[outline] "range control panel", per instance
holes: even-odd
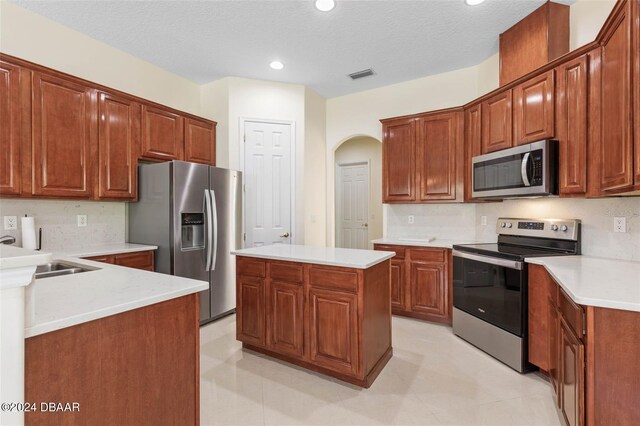
[[[580,220],[574,219],[534,219],[512,218],[499,218],[497,222],[497,233],[501,235],[510,235],[560,239],[569,240],[577,240],[579,236]]]

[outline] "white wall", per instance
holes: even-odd
[[[382,192],[382,146],[380,141],[369,137],[356,137],[345,142],[336,149],[335,153],[334,174],[337,178],[338,164],[354,163],[359,162],[369,162],[369,200],[368,205],[369,215],[368,224],[369,240],[377,239],[383,237],[383,215]]]
[[[200,114],[199,86],[194,83],[131,55],[9,2],[2,0],[0,4],[0,51],[45,66],[153,101],[188,112]]]
[[[217,122],[216,131],[216,166],[229,168],[229,79],[220,79],[201,86],[200,91],[200,102],[202,115]]]
[[[570,8],[570,51],[596,40],[595,39],[606,19],[614,7],[616,0],[577,0]]]
[[[309,245],[326,246],[326,181],[325,177],[326,169],[326,100],[311,89],[305,88],[305,138],[304,187],[305,243]]]

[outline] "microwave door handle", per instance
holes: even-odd
[[[211,271],[211,261],[212,257],[211,252],[213,244],[212,243],[213,222],[212,215],[212,204],[209,191],[205,189],[204,192],[204,208],[206,220],[205,223],[206,245],[205,255],[206,257],[206,271]]]
[[[527,187],[531,186],[531,184],[528,175],[528,171],[527,171],[530,158],[530,152],[526,152],[528,153],[525,153],[522,159],[521,168],[521,175],[525,186]]]
[[[217,261],[217,249],[219,236],[218,231],[218,227],[217,206],[215,193],[213,190],[209,190],[212,207],[211,209],[212,213],[213,226],[212,237],[213,252],[211,258],[211,271],[215,270],[215,266]]]

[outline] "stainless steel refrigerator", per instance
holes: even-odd
[[[230,251],[241,247],[242,189],[242,172],[181,161],[172,161],[155,164],[140,164],[139,169],[139,202],[129,204],[129,242],[159,246],[155,258],[157,272],[195,279],[209,282],[209,289],[200,293],[200,320],[202,324],[233,312],[236,306],[235,287],[235,263]]]

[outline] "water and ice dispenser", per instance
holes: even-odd
[[[182,229],[181,246],[181,250],[189,250],[204,249],[204,213],[181,213],[181,231]]]

